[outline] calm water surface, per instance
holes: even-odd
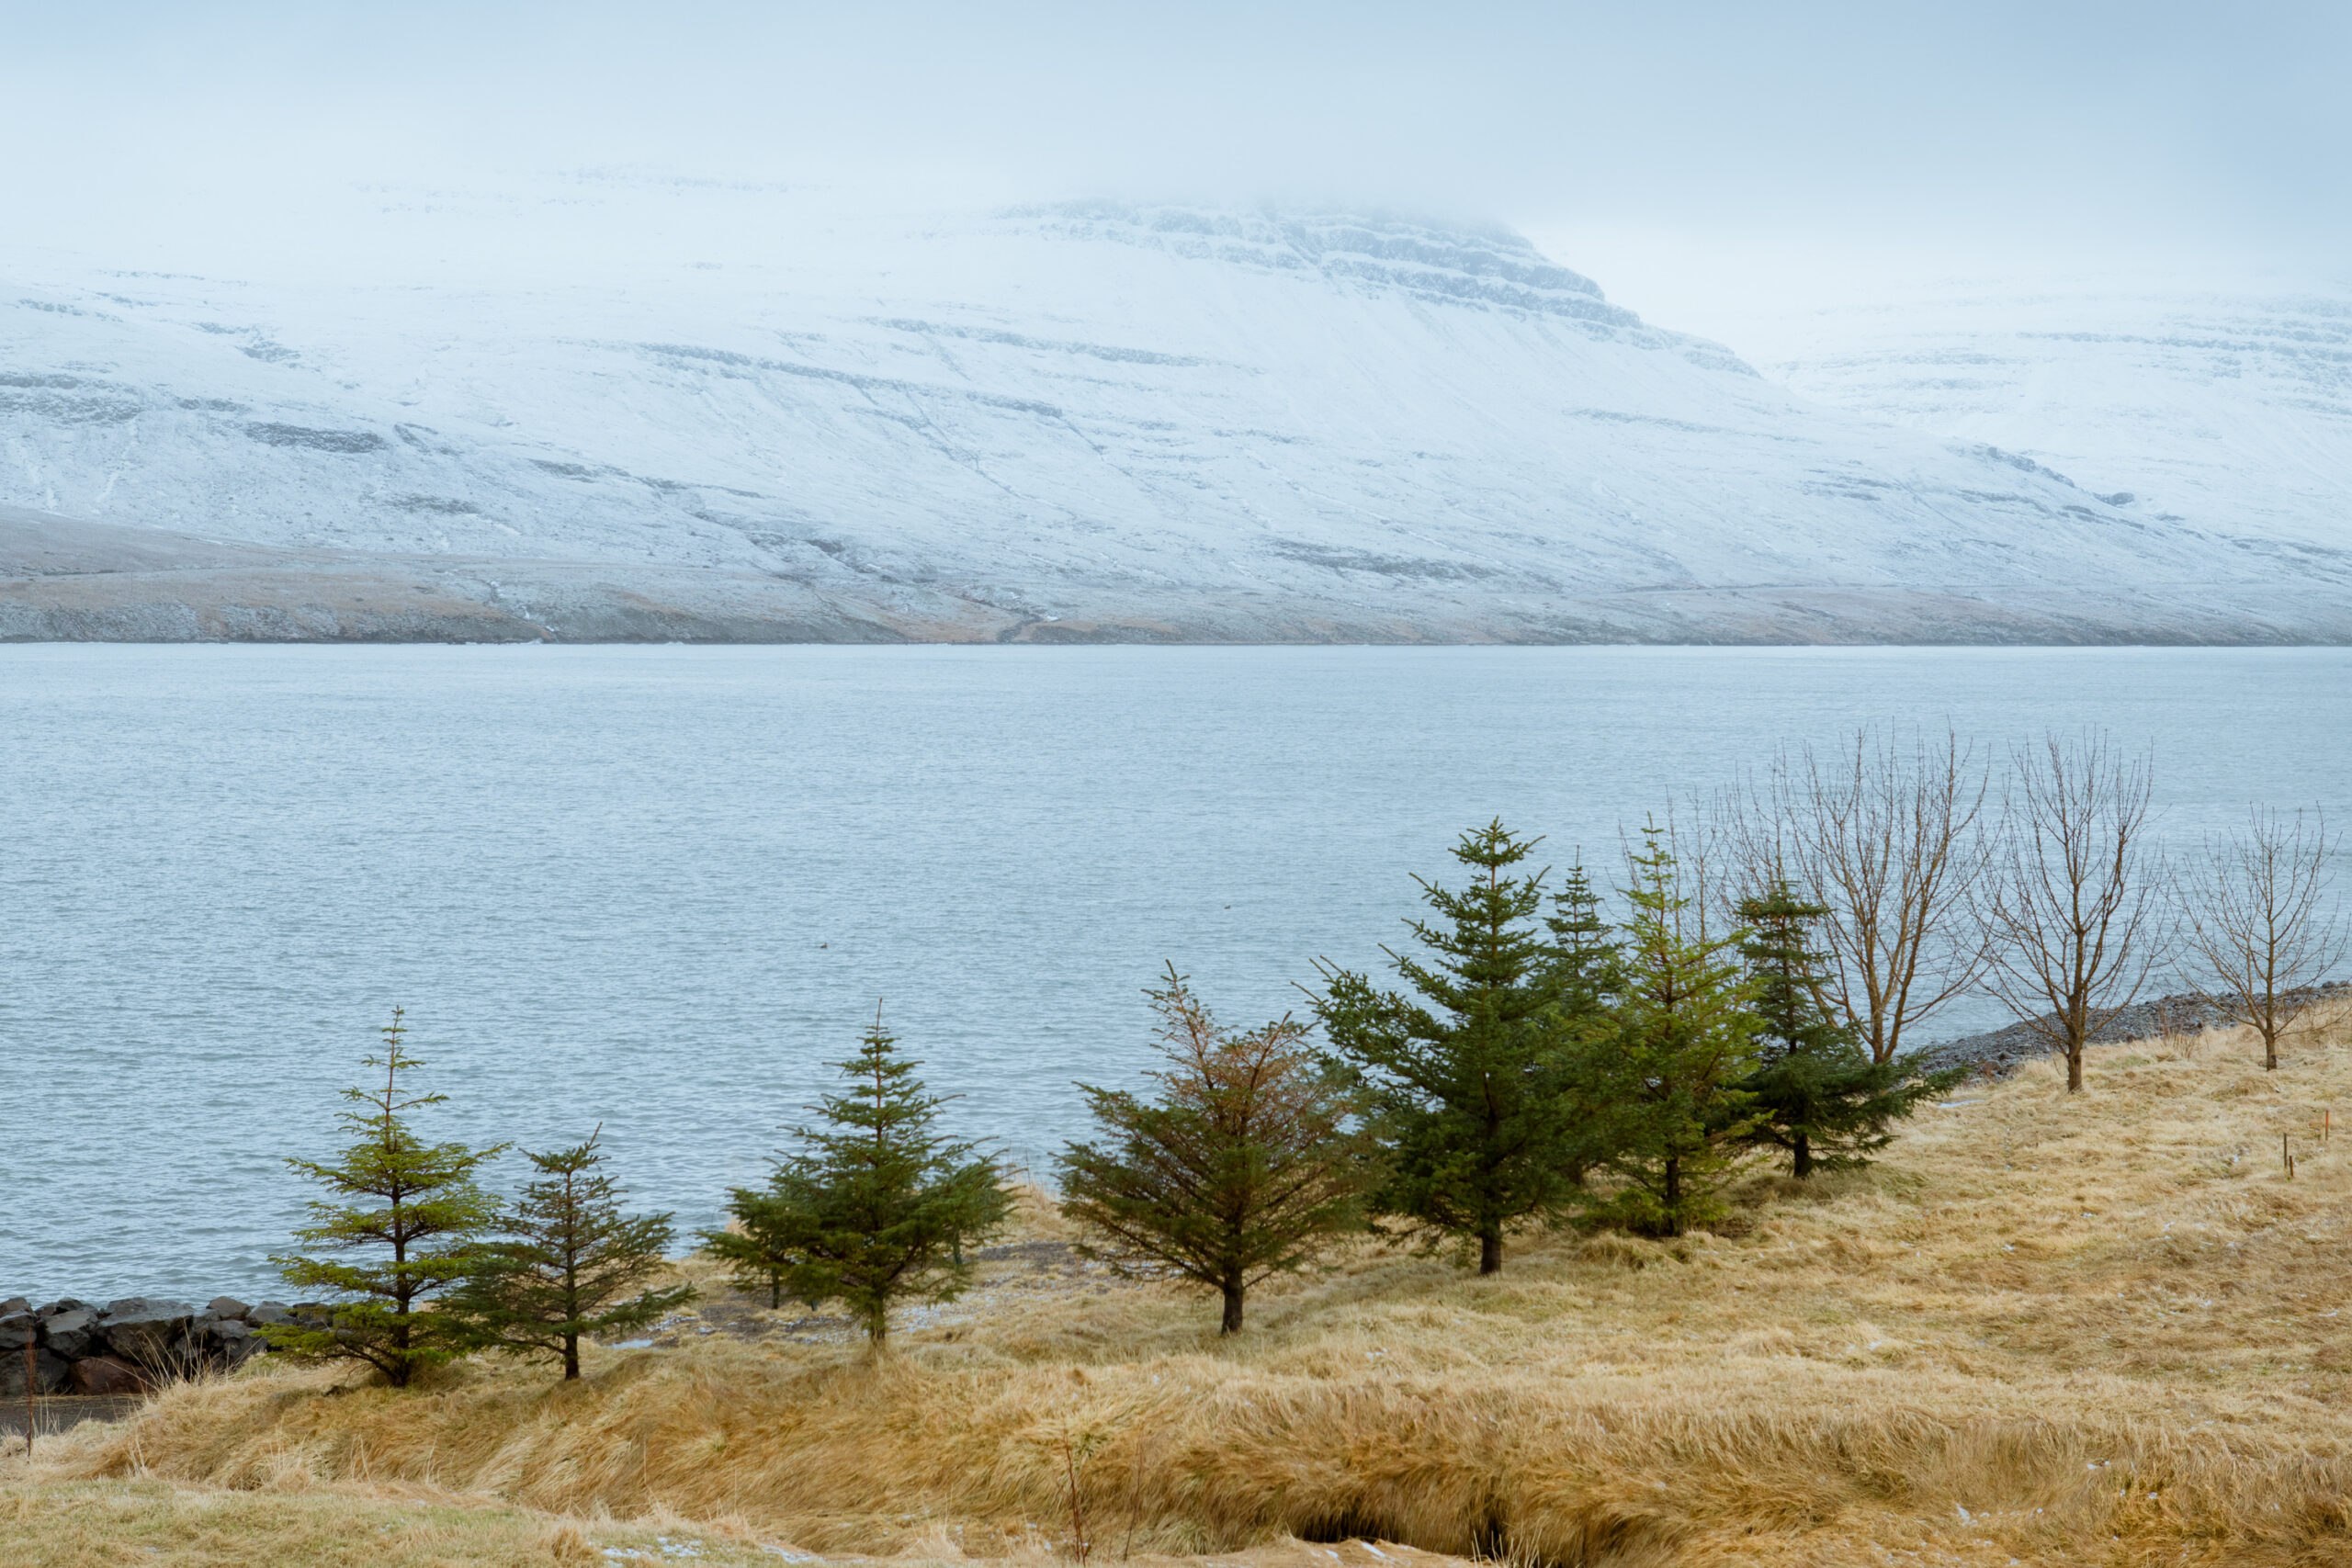
[[[749,1182],[876,1006],[953,1103],[951,1121],[1036,1164],[1080,1125],[1071,1079],[1118,1080],[1146,1063],[1149,1021],[1139,990],[1171,958],[1233,1023],[1295,1009],[1316,954],[1368,965],[1460,829],[1495,815],[1604,864],[1623,822],[1787,740],[1831,739],[1866,719],[1944,725],[1998,742],[2091,722],[2156,748],[2166,830],[2190,838],[2258,797],[2352,815],[2352,650],[209,648],[13,646],[0,660],[0,1294],[260,1292],[306,1194],[279,1156],[328,1151],[336,1097],[396,1002],[447,1105],[420,1119],[438,1137],[575,1142],[597,1122],[639,1201],[711,1224],[728,1186]]]

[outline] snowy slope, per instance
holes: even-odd
[[[2310,516],[2228,509],[2224,477],[2158,511],[2135,498],[2156,484],[2123,461],[2082,479],[2017,455],[2022,434],[1919,433],[1826,409],[1753,372],[1723,347],[1649,326],[1510,232],[1380,216],[1078,204],[975,215],[864,213],[793,193],[597,181],[489,198],[384,199],[353,219],[340,260],[169,272],[25,252],[1,260],[0,505],[272,546],[517,561],[681,566],[896,604],[901,616],[955,621],[963,605],[1023,623],[1058,618],[1153,636],[1349,635],[1546,637],[1638,635],[1640,595],[1681,595],[1673,635],[1708,636],[1721,604],[1732,636],[1907,636],[1905,604],[1930,597],[1942,630],[2004,624],[2071,593],[2105,635],[2165,634],[2174,617],[2228,617],[2280,584],[2340,599],[2346,561],[2307,549]],[[1791,594],[1874,605],[1846,631],[1805,629]],[[2308,635],[2292,613],[2256,635]]]
[[[2038,285],[1950,283],[1898,287],[1764,320],[1742,338],[1769,373],[1809,398],[1955,441],[1992,443],[2063,470],[2095,491],[2131,493],[2130,512],[2157,520],[2193,519],[2278,553],[2289,566],[2334,570],[2352,550],[2352,288],[2300,281],[2226,288],[2167,279],[2092,276]]]

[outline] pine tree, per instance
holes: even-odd
[[[657,1291],[637,1289],[666,1268],[665,1253],[673,1235],[670,1213],[624,1216],[615,1179],[599,1169],[607,1157],[597,1148],[601,1126],[582,1145],[544,1154],[524,1151],[542,1178],[526,1184],[519,1200],[495,1222],[503,1239],[481,1246],[467,1280],[446,1300],[442,1310],[469,1323],[478,1344],[514,1354],[547,1356],[560,1360],[566,1382],[580,1377],[579,1340],[626,1333],[648,1325],[695,1296],[691,1284]]]
[[[1567,1065],[1578,1025],[1564,1006],[1565,977],[1534,919],[1542,905],[1542,877],[1505,874],[1534,850],[1497,822],[1464,836],[1453,853],[1474,875],[1461,893],[1420,883],[1439,922],[1408,921],[1430,958],[1388,954],[1414,997],[1375,989],[1366,976],[1318,964],[1327,986],[1316,1004],[1335,1063],[1366,1095],[1366,1124],[1390,1153],[1390,1173],[1373,1197],[1376,1210],[1477,1247],[1482,1275],[1499,1270],[1506,1227],[1558,1210],[1574,1190],[1582,1156],[1579,1109],[1568,1094]]]
[[[297,1241],[340,1254],[388,1252],[358,1262],[300,1253],[271,1258],[296,1291],[322,1291],[351,1299],[334,1305],[332,1327],[282,1326],[265,1330],[274,1346],[296,1354],[361,1360],[379,1370],[394,1387],[406,1387],[418,1371],[450,1359],[466,1348],[461,1324],[440,1312],[419,1311],[462,1279],[472,1267],[474,1239],[496,1217],[496,1202],[475,1185],[474,1173],[506,1145],[474,1150],[457,1143],[420,1142],[403,1119],[405,1113],[446,1101],[444,1094],[405,1096],[401,1077],[424,1066],[405,1052],[403,1010],[397,1008],[383,1033],[383,1055],[363,1058],[363,1066],[383,1069],[382,1089],[345,1089],[342,1098],[366,1108],[338,1113],[356,1139],[332,1165],[290,1157],[287,1165],[326,1188],[334,1200],[309,1202],[314,1223],[295,1231]]]
[[[1553,901],[1555,912],[1545,922],[1551,933],[1555,976],[1564,1010],[1572,1018],[1594,1020],[1606,1010],[1618,955],[1613,931],[1600,912],[1600,900],[1581,863],[1571,868]]]
[[[1616,1179],[1615,1190],[1593,1206],[1603,1215],[1639,1232],[1676,1236],[1722,1212],[1721,1190],[1735,1168],[1755,1116],[1741,1083],[1752,1068],[1757,1021],[1750,1006],[1750,989],[1730,955],[1736,938],[1710,938],[1695,929],[1662,829],[1646,827],[1644,850],[1629,856],[1634,886],[1622,890],[1632,909],[1615,973],[1611,1026],[1584,1056],[1587,1093],[1606,1110],[1608,1128],[1602,1163]]]
[[[856,1088],[847,1095],[823,1097],[818,1109],[831,1129],[795,1128],[803,1149],[778,1161],[766,1190],[738,1189],[729,1207],[741,1229],[702,1233],[707,1250],[733,1265],[738,1283],[750,1290],[767,1285],[775,1303],[785,1290],[812,1303],[840,1299],[878,1348],[888,1333],[889,1307],[902,1298],[941,1303],[954,1298],[969,1278],[962,1248],[999,1230],[1011,1208],[998,1166],[973,1143],[947,1140],[932,1131],[937,1108],[946,1098],[928,1096],[912,1070],[921,1064],[899,1059],[877,1013],[857,1055],[837,1066]]]
[[[1784,885],[1737,906],[1747,934],[1741,945],[1753,983],[1758,1048],[1757,1067],[1739,1086],[1749,1097],[1755,1120],[1744,1141],[1789,1151],[1795,1178],[1807,1179],[1815,1170],[1856,1168],[1890,1142],[1892,1124],[1911,1115],[1921,1100],[1948,1090],[1961,1074],[1923,1072],[1915,1053],[1875,1064],[1851,1030],[1834,1021],[1821,1004],[1825,956],[1810,945],[1814,925],[1828,910],[1797,899]]]
[[[1170,964],[1162,987],[1146,991],[1161,1019],[1159,1037],[1168,1067],[1147,1075],[1161,1087],[1157,1099],[1080,1085],[1108,1139],[1103,1145],[1072,1141],[1059,1157],[1065,1212],[1125,1253],[1149,1258],[1221,1293],[1223,1336],[1240,1331],[1248,1286],[1278,1272],[1300,1268],[1337,1234],[1361,1227],[1363,1193],[1377,1176],[1368,1138],[1347,1126],[1355,1100],[1305,1049],[1306,1027],[1286,1018],[1238,1036],[1223,1032]]]

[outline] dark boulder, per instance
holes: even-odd
[[[0,1301],[0,1318],[31,1311],[31,1303],[28,1298],[17,1296]]]
[[[68,1386],[70,1362],[45,1350],[38,1350],[34,1358],[35,1393],[43,1395],[64,1392]],[[23,1397],[26,1391],[26,1359],[21,1347],[0,1359],[0,1400]]]
[[[136,1367],[116,1357],[103,1356],[78,1359],[71,1363],[68,1382],[72,1393],[85,1395],[124,1395],[148,1393],[149,1382]]]
[[[207,1315],[221,1319],[245,1319],[251,1310],[247,1304],[233,1298],[223,1296],[214,1299],[206,1305],[205,1312]]]
[[[98,1304],[66,1296],[41,1307],[37,1315],[46,1319],[72,1311],[85,1310],[96,1313],[101,1310]]]
[[[145,1298],[130,1298],[110,1303],[103,1320],[106,1340],[113,1355],[141,1366],[161,1366],[171,1360],[175,1346],[194,1320],[196,1313],[189,1304]]]
[[[42,1341],[49,1349],[69,1360],[77,1359],[100,1350],[99,1315],[93,1308],[82,1307],[45,1318],[41,1325]]]
[[[17,1353],[27,1345],[33,1342],[38,1333],[39,1320],[28,1310],[18,1310],[0,1316],[0,1355]]]
[[[282,1303],[264,1302],[245,1314],[245,1320],[254,1326],[290,1326],[295,1321],[292,1314]]]

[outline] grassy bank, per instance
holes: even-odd
[[[1478,1280],[1439,1260],[1363,1247],[1325,1273],[1253,1296],[1249,1334],[1220,1346],[1211,1303],[1070,1265],[1044,1212],[967,1303],[906,1325],[893,1357],[874,1365],[832,1328],[720,1299],[655,1349],[599,1351],[584,1384],[559,1388],[541,1371],[469,1364],[419,1393],[343,1386],[352,1374],[279,1367],[163,1395],[135,1420],[52,1442],[34,1471],[0,1471],[0,1560],[38,1563],[157,1560],[102,1548],[206,1507],[223,1539],[317,1516],[392,1509],[454,1534],[414,1562],[557,1562],[571,1537],[603,1546],[697,1530],[718,1551],[1045,1557],[1072,1549],[1071,1473],[1094,1556],[1303,1551],[1282,1540],[1376,1537],[1436,1551],[1561,1562],[1882,1564],[1890,1550],[1953,1562],[2306,1563],[2352,1555],[2352,1315],[2342,1315],[2352,1162],[2319,1140],[2322,1114],[2352,1087],[2352,1051],[2339,1024],[2267,1075],[2234,1036],[2097,1048],[2082,1096],[2041,1066],[1923,1114],[1875,1170],[1798,1183],[1758,1176],[1724,1232],[1662,1244],[1572,1233],[1520,1238],[1501,1276]],[[78,1548],[40,1524],[70,1503],[89,1521]],[[341,1561],[257,1550],[244,1561]]]

